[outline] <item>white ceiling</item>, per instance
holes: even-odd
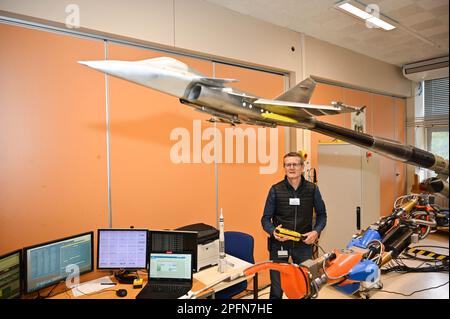
[[[398,66],[431,58],[449,55],[449,0],[365,0],[365,4],[378,4],[381,13],[399,22],[400,27],[390,31],[365,27],[365,22],[334,8],[335,0],[205,0],[243,14],[251,16],[328,42],[377,59]]]

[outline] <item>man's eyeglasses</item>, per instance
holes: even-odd
[[[299,163],[287,163],[289,164],[284,164],[284,167],[291,168],[289,167],[297,168],[301,166],[303,166]]]

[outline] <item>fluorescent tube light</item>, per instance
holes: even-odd
[[[373,25],[388,31],[396,28],[397,27],[367,12],[348,2],[344,2],[339,4],[339,3],[334,6],[338,8],[338,9],[343,10],[359,18],[371,23]],[[357,6],[363,7],[364,5],[360,3],[356,2]]]
[[[338,5],[338,7],[360,18],[364,20],[374,17],[372,15],[354,6],[349,3],[343,3],[345,4]]]
[[[366,20],[367,21],[383,29],[388,31],[393,29],[396,28],[396,27],[380,19],[375,17],[372,17]]]

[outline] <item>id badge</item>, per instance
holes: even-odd
[[[278,258],[287,258],[289,257],[288,252],[287,250],[278,250],[277,252]]]
[[[289,198],[289,204],[292,206],[300,206],[300,198]]]

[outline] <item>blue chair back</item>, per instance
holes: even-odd
[[[229,231],[224,233],[225,239],[225,253],[246,261],[253,264],[254,262],[254,258],[253,254],[254,248],[254,239],[251,235],[241,232],[233,231]]]
[[[254,238],[250,235],[245,233],[233,231],[229,231],[224,233],[225,239],[225,254],[233,256],[253,264],[254,262],[254,258],[253,254],[254,248]],[[247,289],[247,280],[236,284],[216,293],[215,296],[218,299],[229,299]]]

